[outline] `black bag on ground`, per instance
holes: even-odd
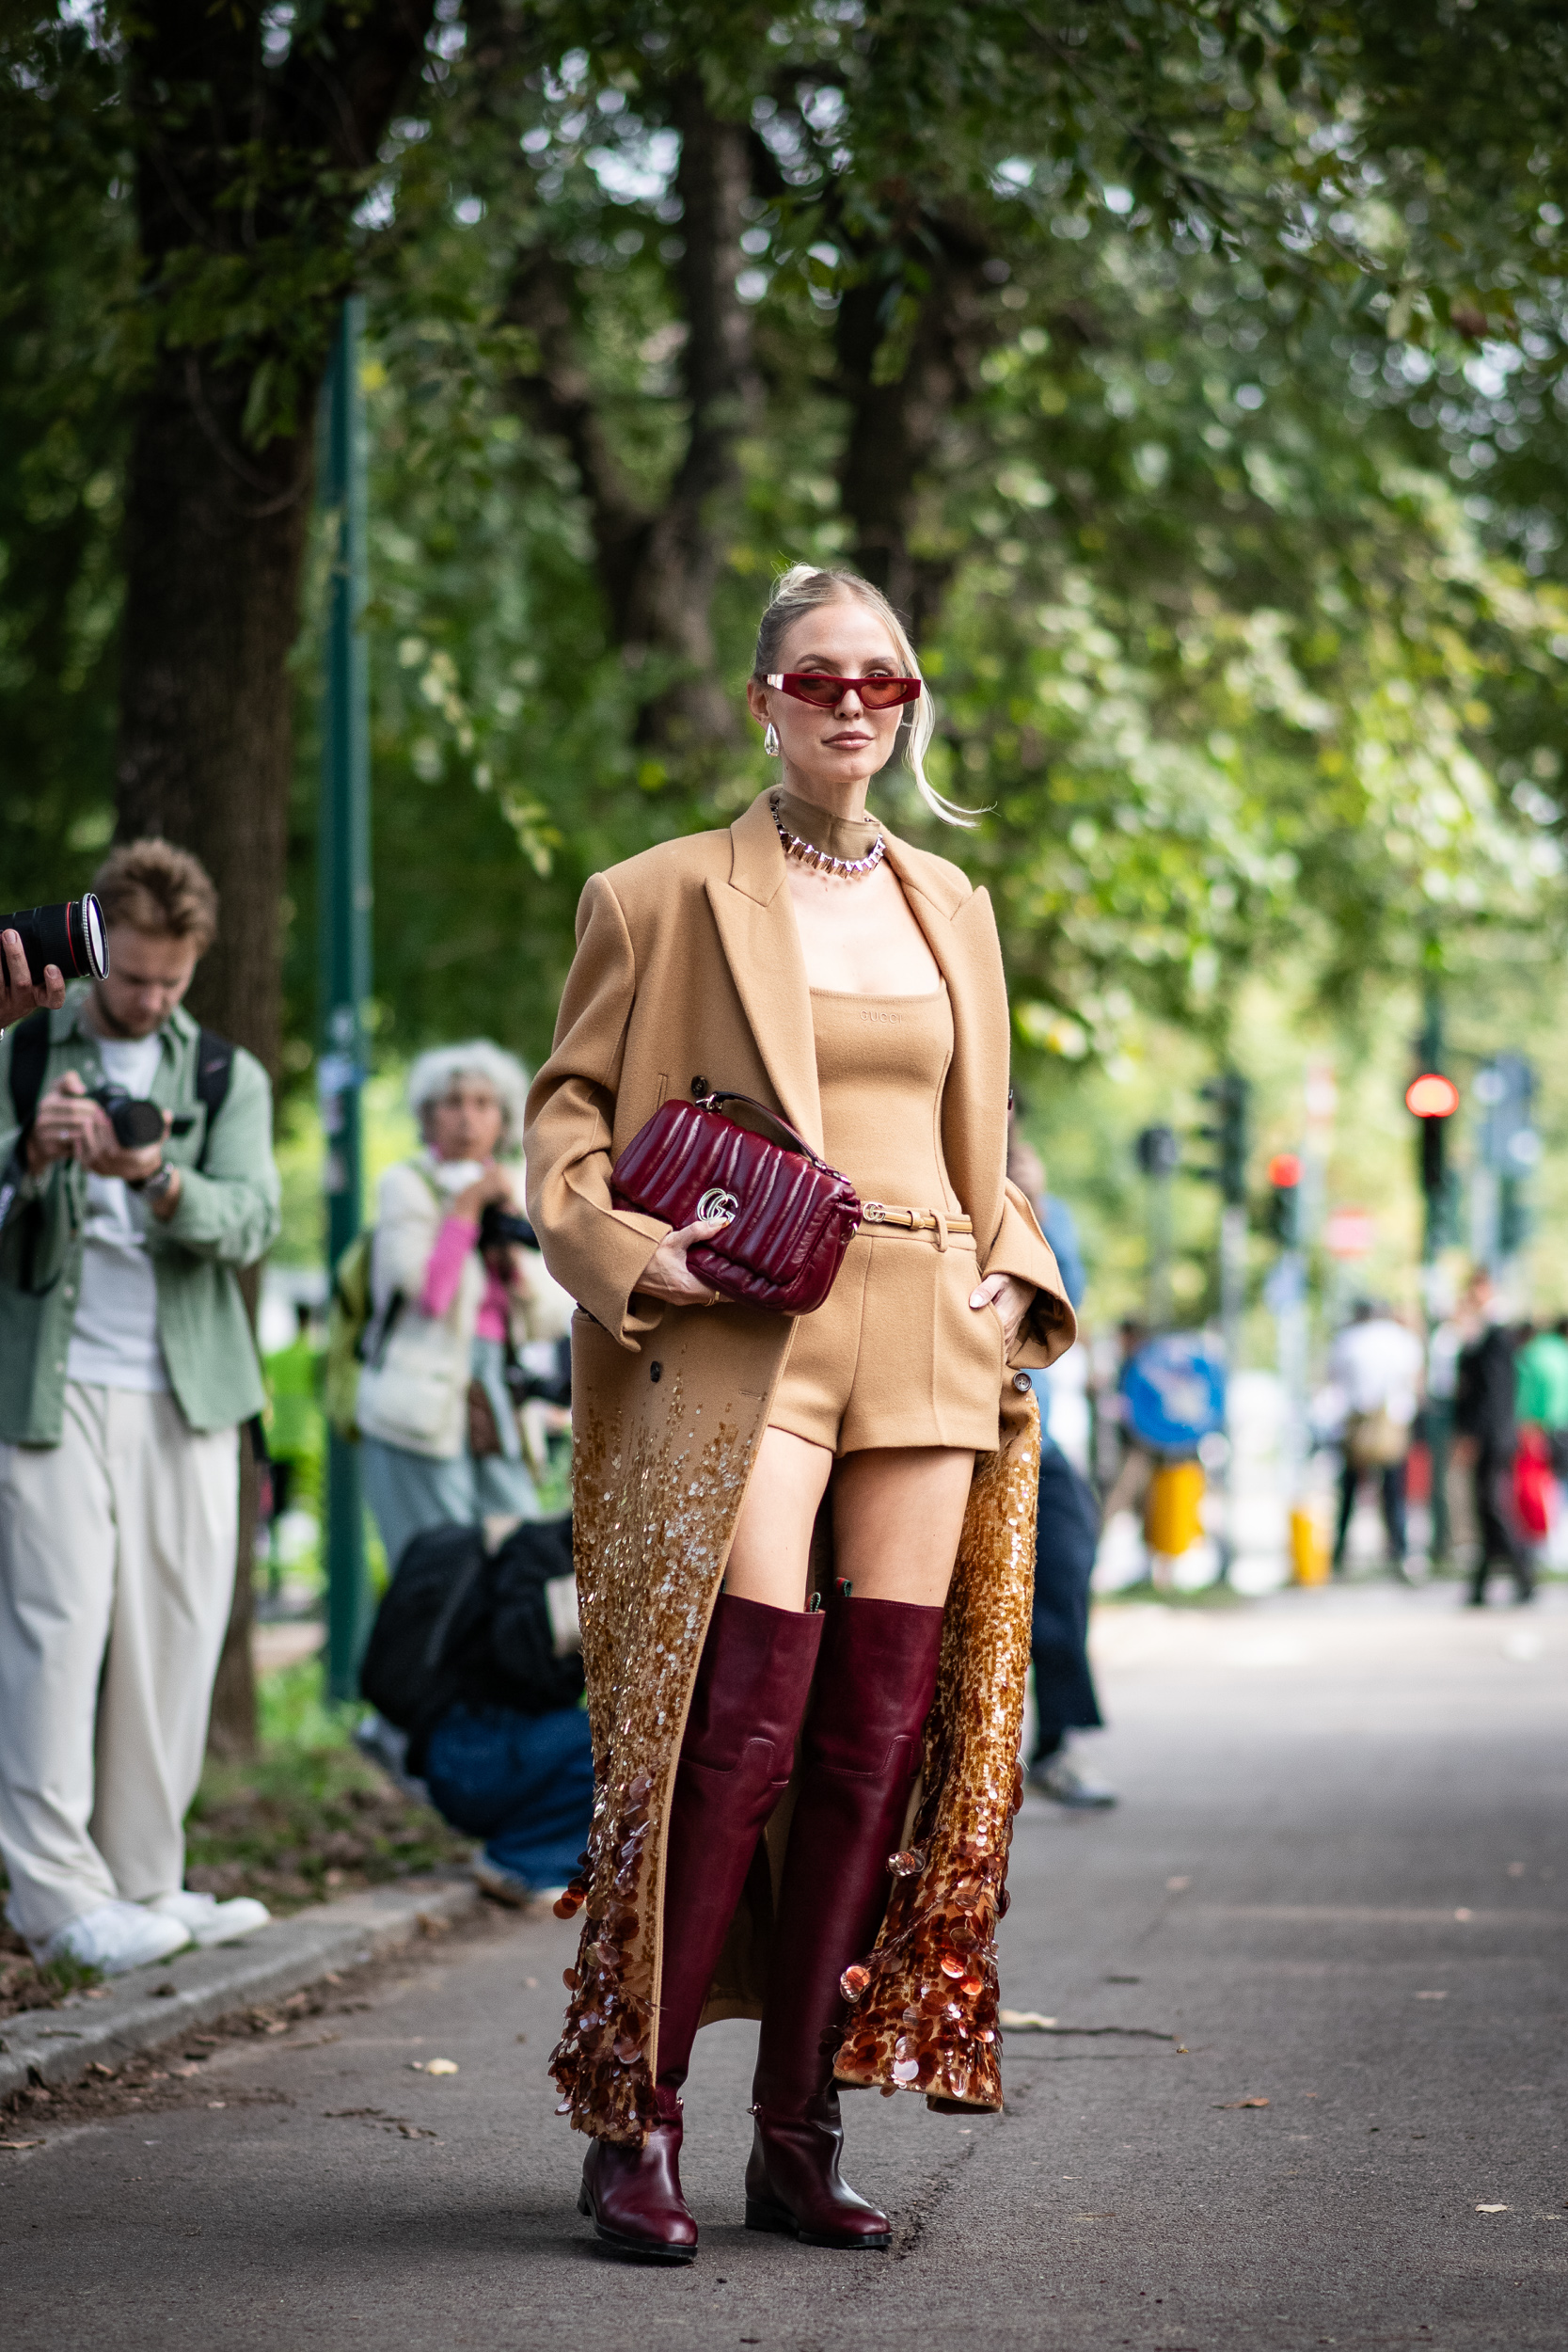
[[[430,1530],[409,1541],[381,1604],[368,1642],[360,1674],[361,1694],[380,1714],[409,1736],[408,1771],[420,1773],[430,1729],[452,1706],[499,1706],[533,1718],[576,1705],[585,1686],[580,1648],[565,1648],[573,1569],[570,1517],[522,1524],[489,1556],[479,1529],[451,1525]]]

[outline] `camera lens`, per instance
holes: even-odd
[[[90,892],[78,901],[48,904],[19,911],[0,922],[0,929],[14,929],[21,936],[31,979],[41,985],[48,965],[56,965],[67,979],[88,976],[101,979],[109,970],[105,928],[100,901]],[[0,982],[9,988],[8,975],[0,970]]]

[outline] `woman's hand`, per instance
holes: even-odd
[[[476,1225],[480,1223],[484,1208],[493,1202],[512,1205],[514,1200],[510,1172],[499,1164],[492,1162],[481,1175],[455,1196],[451,1202],[450,1213]]]
[[[1003,1326],[1006,1359],[1011,1359],[1025,1319],[1036,1296],[1036,1289],[1012,1276],[997,1272],[984,1278],[971,1295],[969,1304],[973,1311],[993,1307]]]
[[[702,1219],[669,1233],[658,1246],[635,1286],[637,1291],[678,1306],[717,1304],[721,1296],[712,1284],[689,1268],[686,1255],[692,1245],[708,1241],[729,1224],[729,1217]]]

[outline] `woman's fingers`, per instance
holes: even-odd
[[[728,1216],[700,1219],[674,1232],[668,1238],[669,1242],[684,1251],[694,1244],[707,1240],[724,1230],[732,1220]]]

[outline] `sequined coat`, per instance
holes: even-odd
[[[780,844],[764,795],[728,829],[666,843],[589,881],[552,1053],[531,1089],[526,1134],[530,1213],[550,1271],[580,1304],[574,1325],[575,1546],[597,1786],[584,1921],[563,2037],[551,2060],[564,2112],[585,2132],[640,2143],[652,2122],[660,1969],[661,1883],[668,1807],[696,1668],[753,1456],[795,1328],[791,1319],[738,1307],[678,1310],[635,1292],[666,1225],[610,1205],[611,1162],[664,1099],[700,1083],[742,1090],[776,1107],[820,1151],[821,1126],[809,990]],[[948,1601],[940,1674],[910,1846],[836,2062],[841,2080],[923,2090],[933,2105],[997,2107],[1001,2100],[994,1941],[1013,1813],[1028,1645],[1038,1440],[1034,1395],[1019,1368],[1047,1363],[1070,1344],[1075,1327],[1053,1258],[1025,1200],[1005,1181],[1010,1021],[990,902],[954,866],[888,837],[888,856],[948,986],[956,1037],[942,1111],[944,1162],[974,1225],[981,1271],[1013,1273],[1037,1289],[998,1406],[998,1451],[979,1456]],[[788,1798],[784,1798],[747,1886],[704,2016],[758,2015]]]

